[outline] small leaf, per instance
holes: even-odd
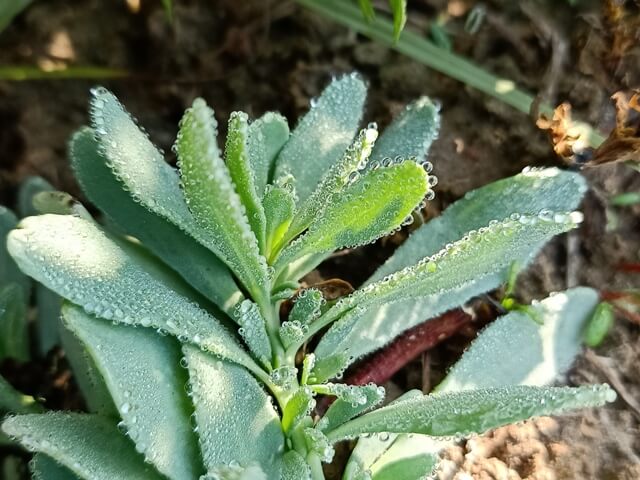
[[[373,384],[362,386],[347,386],[343,385],[343,387],[354,389],[352,394],[338,394],[338,398],[333,402],[318,424],[318,428],[324,431],[329,431],[381,403],[385,396],[385,392],[384,388]]]
[[[322,431],[314,428],[306,428],[303,432],[306,439],[307,447],[309,451],[315,453],[323,462],[328,463],[332,462],[335,452],[329,440]]]
[[[261,251],[265,252],[265,227],[266,221],[263,207],[256,189],[254,174],[250,165],[248,146],[248,115],[243,112],[232,112],[228,124],[228,132],[225,147],[225,158],[227,167],[236,190],[245,209],[249,224],[255,234]]]
[[[598,301],[598,293],[588,288],[575,288],[549,297],[541,302],[531,306],[542,320],[542,325],[536,322],[527,314],[516,310],[499,318],[483,330],[450,371],[445,379],[435,390],[441,392],[451,392],[512,385],[536,385],[541,386],[551,384],[567,371],[581,350],[582,332]]]
[[[297,321],[286,321],[281,324],[279,331],[279,336],[283,346],[286,349],[293,345],[304,341],[305,335],[308,329],[307,326]]]
[[[594,348],[600,345],[604,340],[612,327],[615,320],[614,311],[612,305],[606,302],[601,302],[596,308],[588,322],[584,331],[583,336],[584,341],[587,346]]]
[[[78,480],[77,476],[73,474],[70,470],[54,461],[54,460],[46,455],[37,452],[29,464],[33,480]]]
[[[75,175],[83,191],[90,201],[100,209],[124,232],[137,238],[148,248],[162,259],[202,294],[228,313],[242,297],[228,269],[213,253],[170,222],[150,211],[132,198],[108,167],[105,159],[98,151],[98,146],[91,129],[83,128],[74,135],[70,144],[70,155]]]
[[[407,18],[406,14],[407,0],[389,0],[389,4],[392,11],[393,16],[393,20],[394,38],[396,42],[399,40],[402,31],[405,25]]]
[[[130,480],[159,480],[163,478],[153,470],[135,450],[134,445],[117,430],[114,420],[90,414],[52,412],[44,414],[30,414],[11,417],[7,418],[2,425],[3,431],[17,440],[29,451],[43,453],[70,470],[81,478],[89,478],[93,480],[112,480],[116,478],[126,478]]]
[[[333,378],[339,377],[344,371],[348,365],[352,360],[348,353],[344,352],[340,352],[335,355],[328,356],[324,358],[315,360],[314,365],[309,375],[308,382],[310,384],[322,384]]]
[[[429,149],[436,138],[440,127],[439,107],[427,97],[421,97],[408,105],[393,121],[384,131],[377,141],[370,158],[370,163],[381,162],[386,158],[394,158],[398,156],[405,158],[414,158],[421,162],[426,158]]]
[[[296,450],[289,450],[283,457],[283,468],[281,480],[310,480],[312,479],[309,465],[301,455]]]
[[[163,337],[148,329],[136,329],[119,325],[112,325],[89,316],[77,306],[65,305],[63,312],[65,325],[79,337],[102,374],[113,399],[117,406],[128,436],[135,442],[137,450],[164,475],[171,479],[196,478],[202,471],[196,439],[191,429],[189,418],[191,408],[182,391],[187,380],[187,373],[180,366],[181,352],[178,342],[170,337]]]
[[[285,406],[282,418],[282,430],[288,435],[299,425],[303,418],[309,415],[311,411],[315,406],[316,402],[313,396],[313,392],[309,387],[303,386],[296,391]]]
[[[283,116],[275,112],[267,112],[261,117],[249,125],[247,146],[249,154],[249,161],[255,177],[256,192],[261,197],[269,180],[270,173],[273,168],[273,164],[276,157],[289,138],[289,129],[287,121]]]
[[[248,348],[267,370],[271,370],[271,363],[272,351],[269,337],[265,327],[265,321],[257,305],[253,302],[249,300],[245,300],[237,305],[234,317],[236,321],[240,326],[239,332]]]
[[[313,191],[324,174],[335,162],[339,160],[355,136],[362,117],[362,112],[366,95],[366,87],[360,76],[351,73],[333,81],[312,104],[310,111],[302,118],[276,159],[274,176],[275,180],[290,173],[297,180],[295,185],[298,196],[298,205],[306,200]]]
[[[4,377],[0,376],[0,413],[16,413],[20,414],[27,413],[37,413],[42,411],[42,407],[36,401],[33,397],[21,393],[14,389],[12,385],[8,383]]]
[[[19,228],[9,235],[8,247],[11,254],[25,272],[71,302],[81,306],[89,313],[111,321],[161,329],[223,357],[242,364],[259,373],[259,368],[242,349],[231,334],[213,317],[140,266],[136,258],[116,244],[93,223],[73,216],[44,215],[23,220]]]
[[[29,176],[20,185],[18,192],[17,211],[19,216],[22,218],[35,215],[39,213],[35,207],[33,202],[36,195],[45,192],[50,192],[55,190],[51,184],[41,177],[37,176]]]
[[[192,107],[186,111],[182,119],[176,145],[182,179],[183,188],[190,208],[202,229],[209,235],[211,243],[217,248],[216,253],[238,277],[257,301],[264,301],[266,294],[264,290],[268,284],[266,262],[260,254],[256,237],[250,227],[239,196],[234,189],[229,171],[220,157],[215,141],[217,126],[212,111],[202,99],[196,99]]]
[[[308,255],[333,251],[343,247],[353,247],[369,243],[399,227],[406,218],[422,199],[428,190],[427,175],[421,167],[412,162],[405,162],[401,164],[368,172],[355,182],[344,189],[340,194],[326,199],[327,205],[320,217],[312,224],[307,232],[284,249],[276,264],[276,271],[294,261]]]
[[[187,362],[190,379],[190,387],[192,400],[195,407],[195,418],[204,463],[207,470],[211,471],[221,465],[227,465],[235,462],[244,468],[256,461],[268,478],[279,478],[280,473],[284,439],[278,416],[267,395],[253,377],[243,368],[212,357],[186,344],[183,349]]]
[[[286,233],[293,219],[295,211],[295,197],[291,190],[285,187],[277,187],[269,185],[265,191],[263,199],[263,205],[266,218],[266,243],[265,250],[269,259],[273,259],[279,252],[283,245],[283,241]]]
[[[10,357],[21,362],[25,362],[29,360],[29,344],[28,327],[26,313],[26,301],[24,297],[22,288],[17,283],[10,283],[0,288],[0,361]]]
[[[290,322],[298,322],[303,325],[310,325],[320,314],[320,308],[324,305],[325,301],[321,291],[315,288],[309,288],[300,292],[296,298],[292,309],[288,317]]]
[[[615,392],[605,384],[573,388],[567,387],[548,387],[514,386],[451,393],[433,394],[387,406],[352,420],[327,433],[327,437],[334,443],[340,440],[351,438],[367,433],[387,432],[398,433],[416,433],[434,436],[465,436],[474,433],[481,433],[490,429],[536,416],[558,414],[574,409],[600,406],[615,399]]]
[[[89,212],[85,209],[83,205],[70,195],[64,192],[56,191],[44,191],[37,194],[33,198],[33,205],[38,214],[46,214],[75,215],[88,220],[92,218]]]

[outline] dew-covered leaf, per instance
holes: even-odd
[[[268,112],[255,121],[250,123],[248,133],[248,141],[249,161],[255,177],[255,183],[257,194],[261,197],[269,180],[269,176],[273,168],[273,163],[276,157],[289,138],[289,127],[286,119],[278,113],[274,112]]]
[[[542,301],[531,306],[537,312],[542,324],[537,323],[526,312],[514,311],[498,319],[483,330],[437,388],[438,392],[450,392],[511,385],[547,385],[552,383],[565,373],[581,350],[583,329],[598,302],[598,293],[592,289],[580,287],[553,295]]]
[[[283,457],[283,465],[281,477],[281,480],[311,480],[311,472],[308,464],[302,456],[296,450],[289,450]]]
[[[578,206],[587,188],[584,179],[577,173],[560,171],[557,167],[538,170],[528,170],[511,178],[503,179],[471,192],[445,210],[441,216],[430,221],[413,232],[407,241],[402,244],[384,265],[377,270],[367,283],[373,283],[392,273],[414,264],[423,258],[435,254],[447,244],[458,240],[471,230],[477,230],[488,225],[491,221],[505,219],[514,213],[536,215],[543,211],[570,211]],[[506,263],[504,268],[498,269],[494,273],[475,280],[459,290],[442,295],[410,300],[369,309],[345,340],[349,345],[352,355],[359,357],[380,348],[404,331],[463,303],[474,296],[498,287],[504,281],[511,263]],[[521,258],[512,258],[524,266],[539,251],[543,242],[526,250]]]
[[[23,291],[23,297],[25,301],[29,298],[31,289],[31,282],[29,278],[22,273],[9,254],[6,248],[7,234],[17,226],[18,220],[15,214],[4,206],[0,205],[0,285],[14,283],[19,284]]]
[[[33,458],[29,464],[33,480],[77,480],[78,478],[74,473],[67,468],[61,465],[45,454],[38,453],[33,456]]]
[[[377,141],[371,154],[370,163],[381,162],[386,158],[395,158],[399,156],[403,158],[414,158],[420,161],[425,159],[432,142],[436,139],[440,125],[439,108],[427,97],[422,97],[408,105],[393,121],[384,131]]]
[[[423,198],[428,191],[427,175],[419,165],[408,161],[401,164],[370,171],[352,184],[346,187],[340,194],[326,200],[327,203],[319,218],[312,223],[307,232],[290,244],[282,253],[276,264],[276,271],[294,261],[304,256],[333,251],[343,247],[354,247],[371,242],[399,227],[402,223]]]
[[[318,428],[324,431],[329,431],[381,403],[385,395],[385,391],[383,387],[372,384],[361,386],[348,386],[337,383],[347,390],[348,394],[338,394],[338,398],[333,402],[318,424]],[[353,389],[350,393],[348,389]]]
[[[600,406],[615,399],[615,392],[607,385],[594,385],[573,388],[569,387],[552,387],[512,386],[460,392],[432,394],[387,406],[352,420],[327,433],[327,437],[333,442],[369,433],[416,433],[444,437],[481,433],[490,429],[536,416],[558,414],[575,409]]]
[[[11,358],[21,362],[26,362],[29,358],[29,343],[28,328],[26,312],[26,302],[23,291],[20,285],[16,283],[10,283],[0,287],[0,360]]]
[[[130,480],[158,480],[162,478],[136,451],[133,444],[118,431],[115,420],[89,414],[52,412],[44,414],[26,414],[7,418],[2,425],[3,431],[15,439],[29,451],[45,454],[70,470],[81,478],[96,480],[112,480],[116,478],[126,478]]]
[[[427,437],[423,437],[418,441],[407,435],[401,435],[393,444],[392,448],[388,449],[370,468],[372,480],[395,480],[399,479],[408,480],[423,480],[433,473],[439,462],[439,457],[437,454],[437,445],[430,445],[430,443],[438,444]]]
[[[296,298],[292,309],[289,315],[289,321],[298,322],[303,325],[310,325],[320,314],[320,309],[325,302],[325,300],[320,290],[312,288],[301,291]]]
[[[271,368],[271,363],[272,351],[269,337],[267,333],[265,321],[257,305],[253,302],[249,300],[244,300],[235,308],[234,318],[240,327],[239,332],[245,343],[249,349],[262,365],[269,369]]]
[[[263,201],[263,205],[266,218],[266,234],[265,251],[270,261],[279,252],[283,245],[284,238],[294,216],[295,210],[295,198],[293,192],[289,189],[285,187],[278,187],[269,185],[265,190]]]
[[[73,216],[44,215],[25,219],[9,236],[8,247],[11,254],[25,272],[71,302],[81,306],[88,312],[104,319],[122,323],[158,328],[215,354],[244,365],[249,369],[258,370],[256,365],[243,350],[232,335],[213,317],[140,266],[136,259],[113,241],[93,223]]]
[[[321,384],[342,374],[352,360],[351,359],[348,353],[343,351],[335,354],[324,357],[320,359],[316,359],[309,375],[308,382],[310,384]]]
[[[269,478],[279,478],[284,444],[284,438],[278,416],[268,396],[254,378],[244,368],[215,358],[189,345],[185,345],[183,349],[187,362],[190,379],[190,390],[195,410],[195,418],[204,464],[208,471],[235,462],[244,468],[255,462],[259,465]]]
[[[249,224],[255,235],[262,252],[265,252],[265,226],[266,222],[264,210],[256,188],[254,174],[251,168],[248,145],[248,115],[243,112],[232,112],[228,124],[228,130],[225,147],[225,161],[235,188],[245,209]]]
[[[274,176],[275,180],[290,173],[296,180],[295,185],[300,205],[314,191],[319,181],[334,163],[339,160],[355,136],[361,119],[366,93],[366,87],[362,79],[357,74],[350,74],[334,80],[312,104],[310,111],[303,117],[280,152],[276,160]]]
[[[230,174],[220,155],[216,144],[217,126],[212,111],[202,99],[196,99],[191,108],[186,111],[182,119],[176,145],[182,179],[183,188],[190,208],[202,229],[209,235],[210,241],[217,249],[216,253],[237,276],[257,301],[266,297],[265,289],[268,282],[267,275],[266,261],[260,254],[256,237],[250,226],[239,196],[234,189]]]
[[[282,428],[286,435],[294,430],[299,424],[303,418],[310,414],[311,410],[315,407],[316,402],[312,390],[306,386],[302,386],[294,393],[285,406],[282,418]]]
[[[163,474],[172,479],[196,478],[204,470],[199,463],[199,452],[195,435],[192,431],[189,418],[192,408],[183,392],[187,380],[186,371],[179,365],[182,355],[179,344],[173,337],[162,336],[149,329],[133,328],[123,325],[113,325],[90,316],[79,307],[68,304],[63,308],[64,321],[67,327],[79,337],[102,375],[121,416],[127,434],[134,442],[138,451]]]
[[[18,392],[12,385],[8,383],[4,377],[0,376],[0,413],[17,413],[21,414],[26,413],[36,413],[42,411],[42,407],[37,403],[33,397]]]
[[[196,289],[227,313],[242,297],[227,267],[210,251],[184,232],[180,228],[152,212],[137,202],[123,188],[123,184],[119,182],[107,165],[105,158],[100,154],[92,130],[85,128],[75,134],[70,144],[70,155],[75,175],[87,198],[102,211],[124,232],[137,238],[148,248],[162,259]]]

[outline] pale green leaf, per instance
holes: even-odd
[[[450,392],[511,385],[547,385],[552,383],[565,373],[581,350],[582,332],[598,302],[598,292],[588,288],[575,288],[549,297],[541,302],[532,305],[542,322],[542,325],[533,320],[530,315],[519,311],[514,311],[499,318],[484,329],[450,371],[445,379],[435,390],[442,392]]]
[[[311,480],[311,472],[308,464],[302,456],[296,450],[289,450],[283,457],[283,468],[281,476],[281,480]]]
[[[615,313],[614,308],[609,302],[601,302],[596,308],[585,326],[583,333],[583,338],[584,342],[588,347],[595,348],[599,346],[603,342],[613,325],[615,320]]]
[[[29,466],[33,476],[33,480],[77,480],[78,478],[75,474],[65,467],[59,464],[51,458],[44,454],[38,453],[33,456],[33,458],[29,464]]]
[[[429,148],[437,136],[440,125],[439,107],[427,97],[421,97],[408,105],[393,121],[384,131],[377,141],[371,154],[370,163],[381,162],[386,158],[395,158],[399,156],[403,158],[414,158],[421,162],[426,158]]]
[[[154,471],[152,466],[145,463],[143,457],[137,453],[132,443],[118,431],[115,420],[89,414],[52,412],[44,414],[30,414],[11,417],[7,418],[2,425],[3,431],[18,441],[29,451],[43,453],[70,470],[80,478],[95,480],[111,480],[124,477],[128,480],[160,480],[162,477]]]
[[[91,215],[78,200],[67,193],[59,191],[44,191],[36,194],[32,200],[34,207],[38,214],[46,214],[75,215],[87,219],[92,219]]]
[[[300,204],[314,191],[319,181],[335,162],[339,160],[355,136],[362,117],[362,112],[366,95],[366,87],[362,79],[356,73],[337,78],[325,89],[317,100],[313,100],[311,109],[301,120],[282,149],[276,160],[274,179],[290,174],[296,179],[295,185]]]
[[[20,393],[10,384],[6,381],[4,377],[0,376],[0,413],[17,413],[21,414],[26,413],[36,413],[42,411],[42,407],[37,403],[33,397]]]
[[[394,38],[397,42],[405,25],[407,18],[406,10],[407,6],[407,0],[389,0],[389,4],[392,11],[393,17],[393,22]]]
[[[268,183],[273,166],[274,161],[280,151],[289,138],[289,129],[287,121],[283,116],[275,112],[267,112],[261,117],[249,125],[248,138],[247,143],[251,168],[254,173],[256,190],[259,196],[262,196]]]
[[[342,374],[352,360],[347,352],[339,352],[334,355],[332,355],[315,360],[312,368],[309,374],[308,383],[311,384],[321,384],[326,382],[330,379],[335,378]]]
[[[98,151],[98,145],[94,138],[92,129],[84,128],[75,134],[70,144],[70,155],[75,175],[87,198],[99,208],[120,228],[126,233],[139,239],[144,245],[161,258],[202,294],[228,313],[242,297],[227,267],[210,251],[171,223],[152,212],[134,200],[125,190],[108,167],[105,159]]]
[[[577,207],[586,190],[586,183],[578,173],[560,171],[556,167],[539,170],[528,170],[516,176],[501,180],[469,193],[445,210],[443,214],[413,232],[409,238],[366,283],[370,284],[436,253],[446,245],[462,238],[467,232],[487,226],[491,221],[505,219],[515,212],[523,214],[537,215],[541,210],[568,211]],[[448,293],[371,308],[348,334],[344,344],[348,344],[352,355],[359,357],[382,347],[404,331],[463,303],[474,296],[498,287],[504,280],[511,263],[507,263],[505,267],[481,278],[468,278],[469,283],[460,289]],[[541,243],[525,251],[521,258],[511,259],[524,265],[541,249]]]
[[[573,388],[569,387],[548,387],[514,386],[450,393],[433,394],[396,403],[371,412],[348,422],[327,433],[327,437],[334,442],[368,433],[416,433],[439,437],[462,436],[484,432],[490,429],[536,416],[557,414],[576,409],[600,406],[615,399],[617,394],[607,385],[594,385]]]
[[[370,171],[344,189],[341,193],[326,199],[327,204],[321,215],[310,227],[308,231],[285,248],[276,264],[276,272],[290,263],[305,256],[333,251],[343,247],[353,247],[369,243],[399,227],[421,201],[428,190],[427,175],[420,166],[408,161],[397,165]]]
[[[290,434],[311,411],[315,406],[316,402],[312,390],[306,386],[301,387],[294,393],[285,406],[282,418],[282,428],[285,434]]]
[[[243,467],[247,467],[255,461],[270,478],[279,478],[284,443],[284,439],[278,416],[268,396],[257,382],[247,371],[240,367],[215,358],[186,344],[183,349],[187,362],[190,379],[190,391],[195,410],[195,417],[204,464],[208,471],[212,471],[217,467],[236,462]]]
[[[257,301],[264,301],[267,275],[266,261],[260,254],[256,237],[250,227],[239,196],[234,189],[229,172],[220,155],[215,142],[217,127],[212,111],[202,99],[196,99],[191,108],[186,111],[181,121],[180,130],[176,144],[182,178],[182,183],[190,208],[200,225],[217,249],[216,253],[238,277]]]
[[[373,384],[361,386],[349,386],[341,385],[350,393],[346,394],[338,394],[338,398],[333,402],[318,424],[318,428],[324,431],[329,431],[351,419],[376,406],[384,400],[385,392],[384,388]]]
[[[15,283],[10,283],[0,287],[0,361],[8,358],[12,358],[20,362],[26,362],[29,358],[29,344],[28,327],[26,313],[26,302],[21,286]]]
[[[303,325],[310,325],[320,314],[320,310],[325,301],[321,291],[314,288],[309,288],[300,292],[295,299],[292,310],[289,314],[289,321],[294,322],[298,322]]]
[[[218,321],[187,298],[177,293],[162,281],[142,268],[133,257],[114,242],[93,223],[73,216],[43,215],[26,219],[9,236],[8,248],[14,258],[25,272],[71,302],[81,306],[88,312],[104,319],[122,323],[158,328],[211,352],[259,371],[256,365],[243,350],[235,339]]]
[[[35,215],[39,213],[33,202],[36,195],[45,192],[50,192],[55,190],[51,184],[41,177],[37,176],[29,176],[20,185],[18,192],[17,207],[18,215],[22,218]]]
[[[64,323],[83,343],[102,375],[126,428],[126,433],[134,442],[138,451],[163,474],[174,480],[196,477],[204,471],[199,462],[199,452],[196,439],[191,427],[189,419],[192,409],[183,391],[187,378],[186,371],[179,365],[182,355],[177,340],[167,336],[161,336],[149,329],[133,328],[122,325],[113,325],[90,316],[79,307],[67,304],[63,309]]]
[[[265,234],[266,222],[264,210],[256,188],[256,184],[249,157],[248,142],[248,115],[243,112],[232,112],[228,122],[228,131],[225,146],[225,160],[231,179],[243,205],[251,228],[257,239],[260,251],[265,252]]]
[[[393,447],[386,451],[370,468],[372,480],[395,480],[399,479],[408,480],[422,480],[428,477],[434,471],[437,466],[439,461],[439,457],[437,453],[437,442],[428,437],[421,436],[418,442],[408,435],[402,435],[393,443]]]
[[[234,317],[240,327],[239,332],[245,343],[249,349],[265,368],[270,369],[271,365],[272,350],[270,340],[266,330],[265,320],[256,304],[249,300],[245,300],[236,307]]]
[[[266,218],[266,238],[265,251],[270,260],[274,259],[283,246],[285,235],[294,217],[295,209],[295,198],[293,192],[289,189],[285,187],[276,187],[270,185],[266,187],[263,199],[263,205]]]

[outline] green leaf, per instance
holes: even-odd
[[[583,333],[583,338],[586,345],[593,348],[597,347],[603,342],[613,325],[615,320],[614,310],[611,304],[602,301],[596,308],[592,316],[587,323]]]
[[[43,453],[70,470],[79,477],[94,480],[112,480],[116,478],[126,478],[130,480],[159,480],[163,478],[153,470],[135,450],[133,444],[118,431],[114,420],[90,414],[52,412],[45,414],[30,414],[11,417],[7,418],[2,425],[3,431],[17,440],[29,451]]]
[[[212,471],[215,467],[236,462],[243,467],[247,467],[255,461],[270,478],[279,478],[284,443],[284,439],[278,416],[268,396],[254,378],[241,367],[214,358],[187,344],[183,349],[187,362],[190,379],[190,391],[195,410],[195,417],[204,464],[208,471]]]
[[[407,18],[406,14],[407,0],[389,0],[389,4],[392,11],[393,16],[393,20],[394,40],[397,42],[399,39],[406,22]]]
[[[7,2],[3,2],[0,6],[0,33],[11,24],[12,20],[26,8],[27,8],[33,0],[12,0]]]
[[[51,458],[46,455],[37,452],[33,457],[29,465],[33,476],[33,480],[76,480],[79,478],[65,467],[59,464]]]
[[[42,411],[42,407],[36,401],[33,397],[21,393],[14,389],[12,385],[8,383],[4,377],[0,376],[0,413],[16,413],[20,414],[27,413],[37,413]]]
[[[529,169],[518,175],[498,181],[471,192],[445,210],[443,214],[414,231],[392,256],[365,284],[370,284],[436,253],[446,245],[462,238],[467,232],[485,227],[493,220],[507,219],[513,213],[536,215],[542,211],[569,211],[577,207],[587,188],[584,180],[578,173],[564,172],[555,167],[539,170]],[[495,273],[479,278],[467,278],[467,286],[447,294],[403,301],[390,306],[386,305],[369,309],[353,328],[345,333],[344,345],[348,345],[352,355],[357,358],[382,347],[404,331],[450,309],[461,305],[474,296],[498,287],[504,281],[511,263],[503,268],[496,268]],[[525,266],[542,247],[542,242],[524,251],[522,257],[511,259]]]
[[[423,198],[428,188],[426,173],[420,166],[412,162],[406,162],[393,166],[370,171],[344,189],[340,194],[326,199],[327,205],[320,217],[312,224],[307,232],[284,249],[276,264],[276,272],[290,263],[304,256],[333,251],[343,247],[353,247],[371,242],[399,227],[402,223]]]
[[[528,256],[532,249],[556,235],[576,227],[583,217],[578,212],[568,213],[557,213],[542,217],[525,215],[494,223],[490,226],[470,233],[457,242],[451,244],[435,255],[420,260],[416,265],[408,267],[364,288],[341,300],[316,322],[309,333],[314,333],[354,306],[364,309],[371,308],[393,308],[392,304],[408,299],[432,297],[441,302],[443,297],[449,302],[459,294],[460,289],[467,287],[472,282],[476,283],[482,279],[507,269],[513,260]],[[323,338],[314,353],[321,358],[347,348],[351,354],[361,355],[363,350],[352,343],[351,333],[356,323],[358,331],[373,329],[371,318],[354,315],[342,320],[332,327]],[[381,347],[384,336],[366,339]]]
[[[282,430],[288,435],[297,427],[303,419],[310,414],[311,410],[315,407],[316,403],[312,390],[306,386],[301,387],[294,393],[285,406],[282,418]]]
[[[270,173],[273,169],[273,164],[278,154],[289,138],[289,129],[287,121],[283,116],[275,112],[267,112],[261,117],[249,125],[247,146],[249,154],[249,161],[255,177],[255,184],[257,193],[261,197],[270,178]]]
[[[392,448],[388,449],[370,468],[372,480],[395,480],[399,479],[408,480],[421,480],[426,478],[433,473],[439,462],[436,447],[432,444],[436,443],[428,437],[420,436],[420,441],[416,441],[407,435],[401,435],[393,444]]]
[[[98,151],[98,144],[91,129],[83,128],[74,135],[70,144],[70,155],[75,175],[87,198],[103,212],[126,233],[137,238],[155,254],[161,258],[202,294],[228,313],[242,297],[228,269],[213,253],[186,234],[177,226],[162,218],[135,201],[124,189],[107,165],[106,160]]]
[[[251,228],[256,236],[261,253],[265,251],[265,232],[266,224],[265,213],[256,188],[254,175],[250,164],[248,145],[248,115],[243,112],[232,112],[228,124],[228,132],[225,147],[225,161],[232,181],[243,205]]]
[[[366,20],[369,21],[373,20],[375,17],[375,11],[372,3],[371,0],[358,0],[358,3],[361,11]]]
[[[312,104],[310,111],[302,118],[276,159],[274,177],[276,179],[291,173],[296,180],[295,186],[298,196],[298,204],[303,203],[315,189],[319,181],[334,163],[339,160],[355,136],[362,117],[362,112],[366,95],[366,86],[358,74],[350,74],[333,81]]]
[[[212,111],[202,99],[196,99],[192,107],[186,111],[182,119],[176,145],[182,177],[182,183],[190,208],[203,230],[209,235],[211,243],[216,245],[218,255],[237,276],[258,302],[263,301],[266,294],[264,290],[268,282],[267,276],[266,261],[260,254],[255,234],[251,230],[240,199],[233,186],[229,172],[221,158],[215,142],[217,125]]]
[[[335,378],[342,374],[352,360],[347,352],[340,352],[336,354],[328,356],[324,358],[314,360],[313,366],[309,375],[308,382],[310,384],[322,384],[326,382],[330,379]]]
[[[128,436],[135,442],[138,451],[163,474],[172,479],[197,478],[204,470],[199,464],[199,452],[196,439],[192,431],[189,419],[192,408],[183,392],[187,377],[185,370],[180,367],[181,351],[178,343],[174,338],[161,336],[149,329],[132,328],[121,325],[113,325],[89,316],[79,307],[67,304],[63,309],[64,323],[83,343],[102,375],[113,399],[117,406]]]
[[[574,388],[566,387],[548,387],[514,386],[450,393],[433,394],[404,401],[384,407],[350,421],[327,433],[327,437],[334,442],[368,433],[416,433],[434,436],[465,436],[475,433],[480,433],[503,425],[520,421],[536,416],[558,414],[575,409],[600,406],[615,399],[617,394],[607,385],[595,385]]]
[[[37,176],[29,176],[20,185],[18,192],[17,209],[18,215],[22,218],[40,213],[33,204],[34,199],[37,194],[45,192],[50,192],[55,190],[51,184],[41,177]]]
[[[309,288],[300,292],[295,299],[293,306],[288,318],[290,322],[298,322],[303,325],[310,325],[320,314],[320,310],[325,301],[321,291],[315,288]]]
[[[60,336],[59,332],[60,328],[60,310],[62,299],[56,294],[41,284],[36,283],[35,287],[36,307],[36,342],[40,354],[43,358],[52,348],[60,343]]]
[[[59,191],[42,191],[33,196],[32,202],[37,214],[46,214],[75,215],[89,220],[92,218],[90,214],[79,201],[67,193]]]
[[[424,160],[432,143],[436,139],[440,125],[439,106],[435,104],[427,97],[421,97],[408,105],[393,121],[384,131],[376,143],[371,154],[370,163],[381,162],[386,158],[394,158],[398,156],[405,158],[415,158],[419,161]]]
[[[324,431],[329,431],[381,403],[385,396],[385,392],[384,388],[373,384],[362,386],[348,386],[337,384],[347,389],[351,389],[350,394],[339,394],[337,399],[333,402],[318,424],[318,428]]]
[[[6,248],[7,236],[11,230],[15,228],[19,220],[12,211],[0,205],[0,285],[15,283],[19,284],[23,291],[23,296],[25,303],[30,296],[31,286],[31,280],[22,273],[14,261],[9,254]]]
[[[535,303],[531,306],[542,321],[542,325],[536,322],[526,313],[519,311],[513,311],[499,318],[483,330],[450,371],[446,378],[435,390],[442,392],[451,392],[512,385],[547,385],[554,382],[567,371],[581,350],[582,332],[598,302],[598,293],[592,289],[580,287],[553,295],[539,303]]]
[[[283,455],[283,469],[281,477],[281,480],[311,480],[311,473],[309,465],[303,457],[295,450],[291,450]]]
[[[22,221],[19,229],[12,232],[9,237],[8,246],[10,252],[23,271],[68,300],[83,307],[87,312],[111,321],[160,329],[211,352],[244,365],[259,374],[260,370],[239,345],[233,336],[213,317],[140,266],[136,258],[115,243],[93,223],[73,216],[44,215],[36,217],[30,217]]]
[[[28,327],[26,313],[26,301],[24,297],[22,288],[17,283],[10,283],[0,288],[0,360],[11,358],[21,362],[29,361],[29,344]]]
[[[265,321],[257,305],[253,302],[249,300],[245,300],[237,306],[234,317],[240,327],[239,332],[248,348],[267,370],[271,370],[271,363],[272,351],[269,337],[266,330]]]
[[[295,209],[295,198],[293,192],[289,189],[285,187],[278,187],[269,185],[265,190],[263,201],[263,205],[266,218],[266,235],[265,252],[272,261],[282,248],[285,235],[294,217]]]

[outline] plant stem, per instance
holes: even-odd
[[[295,0],[300,4],[352,29],[368,37],[392,48],[425,65],[481,91],[528,115],[535,98],[532,95],[518,88],[512,80],[495,76],[460,56],[441,48],[419,35],[407,29],[403,31],[397,42],[394,40],[393,25],[390,20],[379,15],[369,21],[364,18],[355,4],[346,0]],[[598,147],[604,140],[603,136],[586,124],[574,122],[586,132],[591,146]],[[548,114],[553,111],[552,107],[542,103],[539,107],[539,112]]]
[[[317,454],[312,452],[307,455],[306,459],[311,471],[311,480],[323,480],[325,479],[321,461]]]

